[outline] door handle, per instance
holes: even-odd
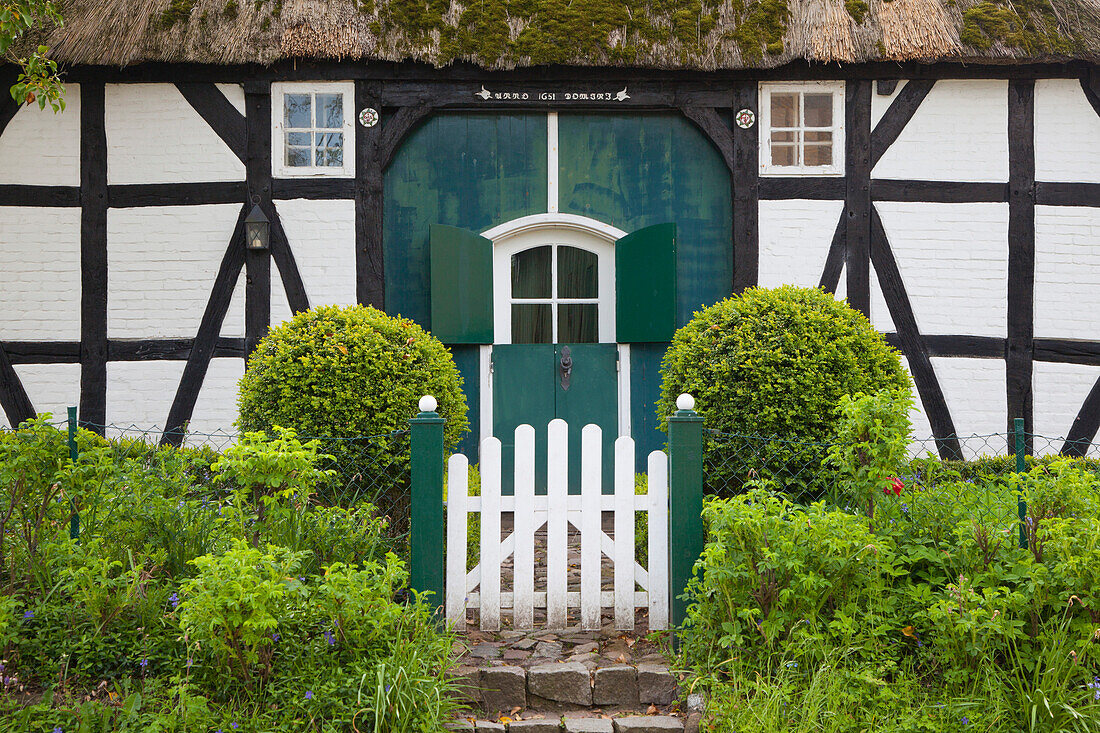
[[[560,375],[560,383],[563,391],[567,391],[570,387],[571,373],[573,365],[570,348],[566,345],[562,350],[562,354],[559,365]]]

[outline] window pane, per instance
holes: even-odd
[[[516,344],[539,343],[553,343],[552,322],[552,304],[512,304],[511,308],[512,324],[512,343]]]
[[[563,343],[598,343],[598,304],[559,304],[558,309],[558,342]]]
[[[832,106],[832,94],[805,94],[804,101],[805,127],[831,127],[833,123]]]
[[[558,298],[598,298],[598,273],[597,254],[578,248],[561,245],[558,249]]]
[[[343,133],[315,133],[317,166],[342,166],[343,162],[342,156],[343,150]]]
[[[333,94],[317,94],[316,99],[318,110],[317,127],[326,128],[341,128],[343,124],[343,95],[338,93]]]
[[[792,143],[797,142],[797,131],[775,131],[771,133],[771,138],[773,143]]]
[[[798,95],[794,93],[772,93],[771,98],[771,118],[770,123],[772,127],[796,127],[798,118],[797,110],[798,102]]]
[[[285,126],[292,128],[308,128],[312,127],[311,118],[311,98],[309,94],[285,94],[284,99],[284,110]]]
[[[772,165],[781,166],[793,166],[797,165],[797,147],[793,145],[778,145],[772,144],[771,151]]]
[[[539,246],[514,254],[511,261],[512,289],[512,298],[551,298],[551,246]]]
[[[307,147],[311,146],[311,136],[309,132],[288,132],[286,135],[286,141],[288,145]]]
[[[832,139],[832,131],[808,131],[810,130],[804,132],[804,140],[808,143],[831,143]]]
[[[811,145],[807,144],[805,148],[804,153],[805,166],[823,166],[832,165],[832,145]]]
[[[286,165],[289,167],[308,167],[311,165],[310,158],[310,149],[307,147],[295,147],[287,146],[286,151]]]

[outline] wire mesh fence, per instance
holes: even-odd
[[[78,445],[107,447],[100,459],[113,463],[112,475],[130,480],[155,480],[182,493],[179,498],[198,500],[203,507],[215,507],[232,493],[234,487],[222,480],[212,466],[224,452],[238,441],[240,433],[220,430],[208,433],[186,432],[165,432],[162,428],[134,425],[103,425],[81,422]],[[386,531],[395,548],[407,547],[411,503],[410,434],[407,429],[384,434],[352,437],[297,436],[302,443],[314,442],[319,457],[317,468],[332,472],[331,478],[316,487],[310,501],[322,505],[350,508],[371,504],[377,515],[387,518]],[[68,421],[52,419],[42,423],[63,433],[71,427]],[[0,427],[0,434],[15,432],[12,428]],[[69,452],[71,443],[57,448]]]
[[[952,519],[971,518],[1009,533],[1016,532],[1028,509],[1009,477],[1019,469],[1014,432],[961,437],[912,439],[909,459],[897,476],[905,490],[885,487],[877,509],[885,512],[885,521],[905,521],[919,514],[924,525],[942,520],[943,526],[954,526]],[[847,510],[862,512],[866,509],[837,491],[839,475],[826,458],[832,443],[709,431],[703,431],[704,493],[720,497],[736,496],[758,485],[783,493],[798,504],[821,500]],[[1100,506],[1100,446],[1090,443],[1070,443],[1063,439],[1022,432],[1024,466],[1047,465],[1060,458],[1073,458],[1075,467],[1097,475],[1091,487]]]

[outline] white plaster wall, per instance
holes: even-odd
[[[54,421],[64,421],[67,417],[67,407],[79,405],[80,375],[80,364],[55,364],[27,365],[22,364],[13,366],[37,414],[52,413]],[[0,408],[0,428],[11,427],[4,411]]]
[[[920,330],[924,334],[961,334],[991,336],[1007,336],[1007,237],[1008,205],[1000,203],[962,204],[879,202],[877,206]]]
[[[182,360],[151,362],[110,362],[107,366],[107,393],[106,422],[120,429],[134,427],[139,431],[162,429],[165,424],[186,363]],[[189,439],[189,443],[200,444],[209,439],[216,442],[224,440],[218,433],[235,433],[233,423],[237,416],[237,383],[243,374],[243,360],[232,358],[216,358],[211,361],[189,425],[189,432],[198,434]]]
[[[1033,429],[1036,435],[1046,438],[1063,438],[1067,435],[1082,404],[1100,375],[1100,367],[1087,365],[1035,362],[1033,374]],[[1035,440],[1036,449],[1043,448],[1055,453],[1060,451],[1062,441]]]
[[[816,287],[820,281],[829,249],[843,206],[843,201],[795,200],[761,200],[759,204],[759,285],[767,287],[789,284]],[[845,281],[842,274],[841,285]]]
[[[0,184],[79,186],[80,138],[80,85],[65,85],[66,110],[55,114],[49,106],[41,111],[36,104],[20,108],[0,136]],[[7,87],[0,90],[6,96]]]
[[[240,212],[238,204],[111,209],[108,213],[108,336],[112,338],[178,338],[195,336],[212,289],[214,280]],[[222,336],[243,336],[243,308],[230,310],[223,323]],[[237,278],[236,288],[243,293],[245,277]]]
[[[352,305],[356,303],[355,227],[354,202],[350,200],[330,201],[317,201],[297,199],[275,202],[304,284],[310,306],[334,304],[341,305]],[[277,324],[289,317],[289,306],[284,312],[285,293],[272,299],[272,323]],[[282,289],[281,279],[276,281],[277,268],[273,262],[272,269],[272,287]],[[276,319],[276,302],[280,311]]]
[[[887,150],[872,172],[875,178],[955,181],[1006,181],[1008,176],[1007,113],[1007,80],[941,80],[936,83],[896,141]]]
[[[239,84],[218,83],[216,86],[225,95],[227,99],[242,115],[246,114],[245,98],[243,86]]]
[[[1037,81],[1035,88],[1035,149],[1036,181],[1100,182],[1100,115],[1091,107],[1077,79],[1047,79]]]
[[[1007,424],[1006,379],[1005,361],[1001,359],[953,358],[933,357],[931,361],[953,420],[956,432],[961,438],[964,455],[969,458],[985,453],[989,454],[1003,451],[1006,446],[1003,437],[986,439],[979,437],[1005,433]]]
[[[877,91],[877,84],[873,84],[871,102],[871,129],[873,130],[881,120],[882,117],[907,83],[905,80],[900,80],[891,94],[887,95],[879,95]]]
[[[931,445],[928,441],[933,435],[930,423],[914,386],[913,391],[914,409],[910,414],[912,425],[912,430],[911,434],[915,442],[916,453],[921,453],[920,446]],[[907,358],[902,355],[901,361],[903,368],[911,375],[910,365]]]
[[[80,336],[80,209],[73,208],[0,207],[0,340],[78,340]]]
[[[1035,214],[1035,287],[1034,300],[1036,336],[1100,340],[1100,208],[1037,206]]]
[[[159,183],[244,180],[245,166],[228,148],[172,84],[116,84],[106,86],[105,126],[108,145],[108,182],[114,184]]]

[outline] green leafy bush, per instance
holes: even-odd
[[[410,320],[391,316],[371,307],[322,306],[301,313],[268,333],[251,357],[239,389],[239,425],[242,430],[271,432],[276,426],[295,429],[302,436],[347,439],[381,435],[408,429],[408,420],[416,415],[418,398],[429,393],[437,399],[441,416],[447,419],[443,435],[446,447],[451,450],[468,428],[466,400],[461,390],[462,380],[449,352],[440,342]],[[389,463],[394,457],[383,454],[390,446],[369,441],[333,440],[324,444],[344,482],[354,484],[378,462]],[[408,455],[397,457],[399,465],[407,465]],[[377,490],[365,497],[376,502]]]
[[[686,392],[692,394],[708,428],[741,436],[780,437],[810,443],[822,443],[834,438],[842,395],[871,394],[883,389],[908,390],[911,384],[897,354],[863,315],[821,290],[784,286],[774,289],[752,288],[696,313],[691,321],[676,333],[662,364],[662,393],[657,408],[663,428],[674,409],[677,395]],[[819,490],[827,485],[820,469],[824,447],[802,450],[779,441],[758,442],[710,439],[705,444],[709,488],[730,494],[741,490],[748,477],[739,475],[726,457],[740,453],[755,454],[759,466],[774,476],[791,475],[788,464],[794,461],[812,470],[779,486],[794,491],[802,481]]]

